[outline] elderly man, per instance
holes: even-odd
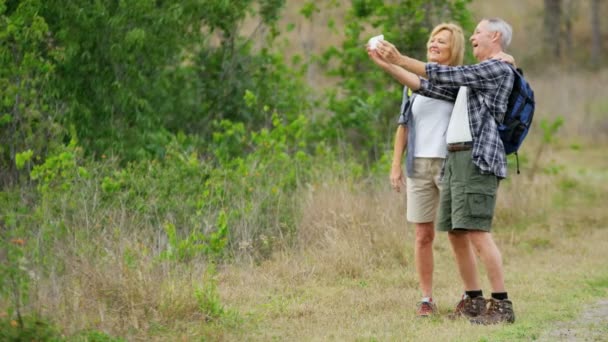
[[[464,316],[474,323],[481,324],[512,323],[515,319],[512,302],[508,298],[504,283],[502,256],[490,233],[499,180],[507,176],[507,163],[503,145],[497,130],[497,122],[502,122],[515,78],[512,68],[504,62],[494,58],[502,54],[511,41],[512,30],[510,25],[500,18],[481,19],[470,39],[478,64],[466,66],[446,66],[433,63],[425,63],[401,54],[393,45],[385,41],[378,42],[377,52],[380,57],[413,73],[404,77],[407,84],[418,93],[430,97],[439,97],[454,93],[454,88],[459,89],[446,137],[448,145],[448,155],[445,163],[437,230],[447,232],[465,290],[462,300],[457,305],[454,316]],[[492,288],[491,299],[484,299],[479,280],[475,251],[485,267]]]

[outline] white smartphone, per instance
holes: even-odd
[[[375,50],[377,47],[378,42],[384,40],[384,36],[382,34],[373,37],[369,39],[369,45],[372,50]]]

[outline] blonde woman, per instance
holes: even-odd
[[[394,190],[400,192],[405,184],[407,201],[407,220],[415,224],[415,264],[422,297],[417,306],[416,315],[424,317],[437,313],[437,309],[432,297],[433,271],[434,266],[433,251],[433,243],[435,235],[434,223],[439,201],[441,171],[447,152],[446,133],[458,88],[443,89],[437,99],[410,93],[407,86],[412,77],[418,77],[398,66],[387,62],[379,56],[375,49],[368,47],[368,54],[374,62],[404,85],[403,100],[395,138],[390,181]],[[433,29],[427,43],[427,61],[452,66],[462,65],[464,53],[464,35],[460,26],[450,23],[442,23]],[[402,157],[407,148],[406,170],[407,174],[407,182],[405,182],[402,169]]]

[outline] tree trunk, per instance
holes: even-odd
[[[566,0],[565,6],[564,17],[563,38],[564,44],[563,48],[564,50],[563,57],[570,63],[572,59],[573,44],[572,29],[574,19],[576,15],[576,7],[578,3],[578,0]]]
[[[559,59],[561,56],[561,17],[562,11],[561,0],[544,0],[545,11],[544,18],[544,43],[545,51],[550,54],[553,59]]]
[[[590,5],[591,13],[591,62],[593,67],[598,67],[601,55],[601,38],[599,6],[599,0],[591,0],[591,7]]]

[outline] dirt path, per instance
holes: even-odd
[[[584,311],[578,319],[568,322],[560,322],[556,324],[554,328],[544,333],[538,341],[546,342],[553,341],[608,341],[608,299],[604,299],[584,310]]]

